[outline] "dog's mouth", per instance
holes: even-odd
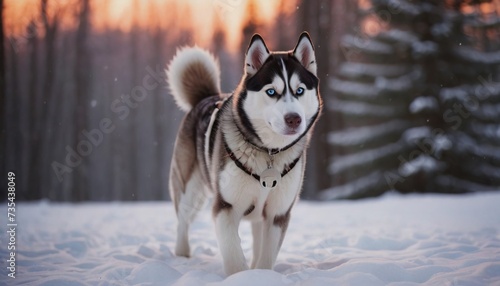
[[[290,136],[295,135],[299,133],[299,129],[298,131],[299,128],[295,128],[293,129],[287,129],[284,133],[284,135],[288,135]]]
[[[292,127],[279,128],[275,128],[271,122],[269,121],[267,122],[269,126],[275,133],[286,136],[294,136],[302,132],[301,127],[302,126],[298,126],[294,128]]]

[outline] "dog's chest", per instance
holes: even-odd
[[[237,212],[243,214],[243,218],[254,221],[262,219],[266,214],[272,216],[286,212],[290,205],[294,200],[300,190],[301,184],[303,164],[299,164],[290,171],[286,176],[282,177],[278,185],[271,190],[262,187],[260,181],[241,170],[232,160],[227,160],[220,172],[219,179],[219,191],[225,200],[230,203]],[[264,158],[259,171],[264,170],[268,167],[265,159]],[[256,157],[254,160],[259,161]]]
[[[223,108],[229,106],[225,104],[221,109],[215,109],[209,120],[204,137],[204,158],[209,176],[209,184],[215,193],[219,192],[223,199],[232,206],[234,210],[241,214],[245,219],[256,220],[262,219],[266,215],[272,216],[278,214],[282,214],[286,212],[297,196],[302,184],[303,163],[301,158],[304,144],[302,140],[287,150],[274,155],[263,152],[245,140],[241,130],[235,125],[235,119],[231,110]],[[270,175],[265,184],[272,183],[272,178],[279,176],[278,182],[274,188],[263,187],[260,178]],[[294,161],[296,161],[293,168],[287,171],[286,176],[282,176],[283,172]],[[275,169],[274,174],[268,169]]]

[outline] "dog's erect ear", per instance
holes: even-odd
[[[245,64],[245,70],[248,75],[254,75],[262,66],[270,54],[267,48],[263,39],[259,34],[255,34],[252,38],[246,53]]]
[[[315,75],[317,75],[317,67],[313,44],[308,33],[304,31],[300,36],[297,44],[293,51],[293,54],[305,68]]]

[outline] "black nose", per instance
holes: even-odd
[[[302,120],[299,114],[295,113],[289,113],[285,115],[285,121],[288,127],[296,129],[294,128],[296,128],[300,125]]]

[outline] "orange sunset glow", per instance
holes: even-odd
[[[141,28],[153,28],[160,27],[173,32],[191,29],[196,44],[203,45],[209,42],[216,27],[225,31],[227,36],[226,43],[229,49],[233,50],[238,47],[241,36],[241,28],[246,16],[245,12],[251,1],[258,12],[254,20],[265,25],[271,23],[276,16],[278,6],[280,1],[274,0],[213,0],[209,1],[201,0],[152,0],[148,1],[128,0],[106,0],[102,1],[91,1],[92,15],[91,27],[94,31],[99,32],[108,29],[117,29],[127,32],[135,25]],[[40,20],[40,0],[26,0],[22,1],[9,0],[5,2],[5,21],[7,36],[21,36],[26,32],[26,28],[32,19],[36,22]],[[74,12],[77,2],[72,0],[48,0],[49,16],[53,16],[57,14],[60,19],[62,29],[74,28],[75,24]],[[294,0],[287,3],[287,10],[293,10]]]

